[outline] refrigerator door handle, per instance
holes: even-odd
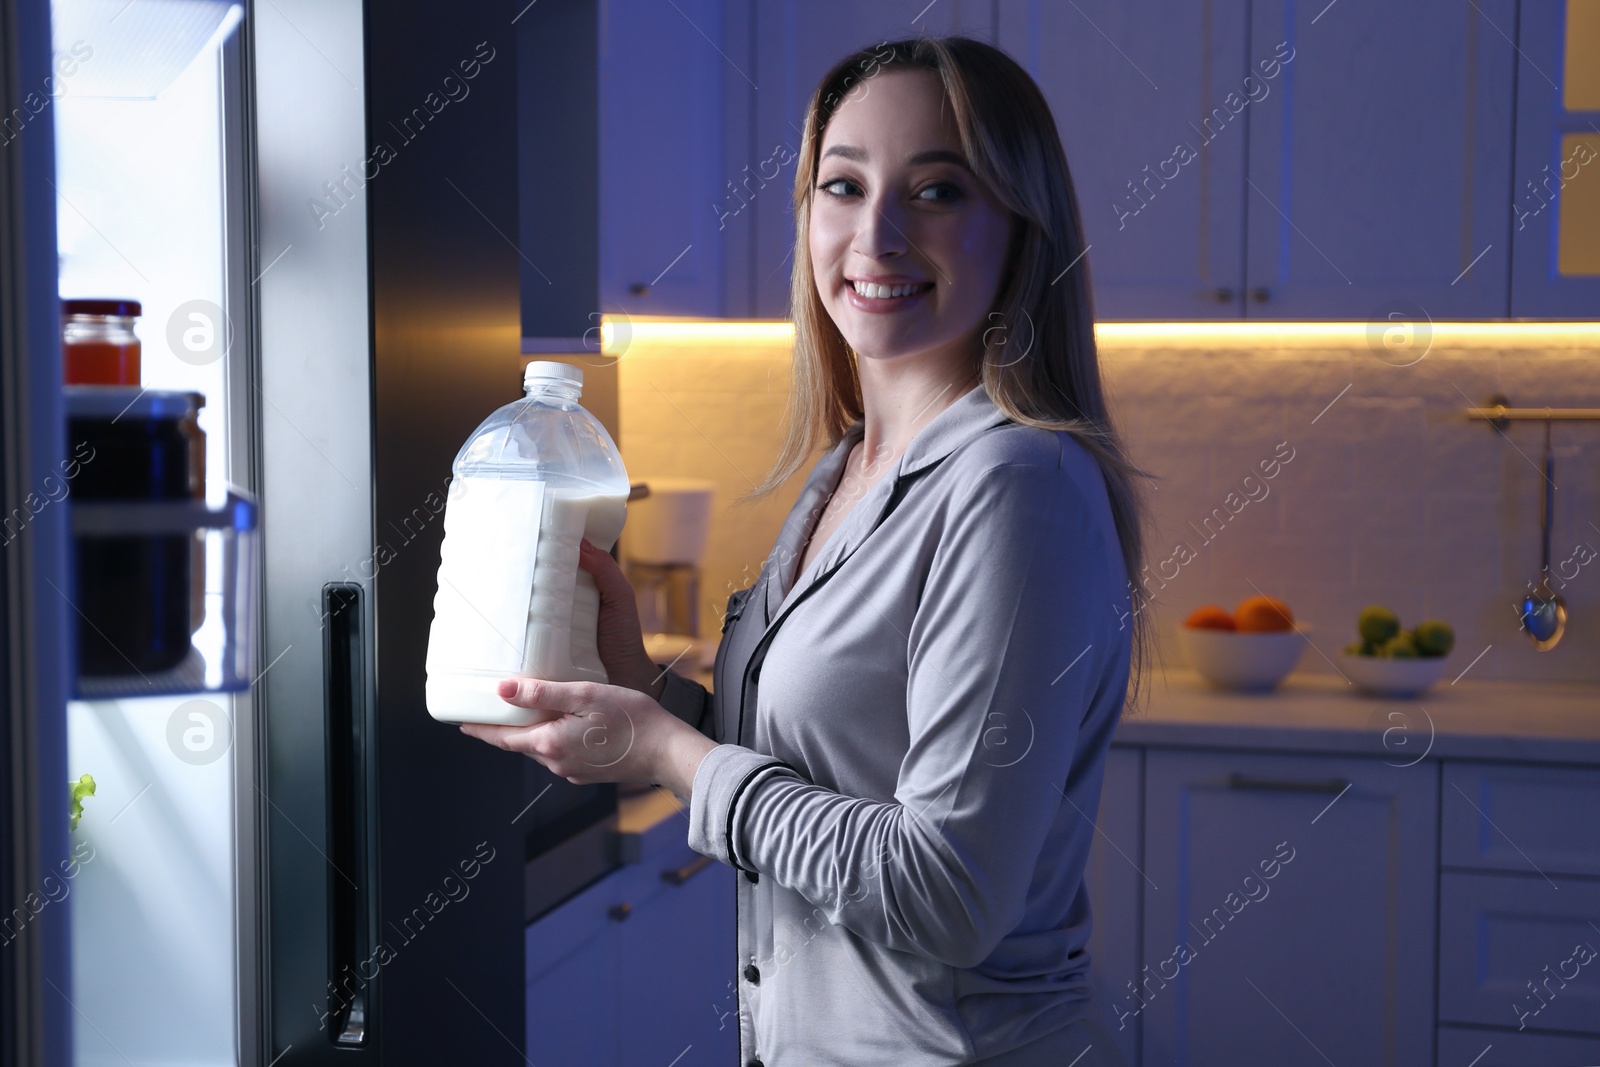
[[[366,713],[366,628],[362,586],[352,583],[329,583],[323,588],[325,721],[326,729],[328,884],[328,1031],[332,1042],[339,1047],[360,1047],[370,1044],[375,1016],[371,1009],[370,976],[360,970],[372,957],[373,873],[370,862],[369,761],[370,734]]]

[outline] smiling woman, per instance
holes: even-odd
[[[501,697],[541,715],[536,726],[462,728],[577,781],[654,781],[689,801],[689,845],[737,869],[738,1019],[742,1064],[1118,1065],[1122,1062],[1095,1004],[1086,949],[1092,920],[1084,876],[1110,736],[1136,682],[1148,620],[1125,607],[1143,558],[1137,477],[1108,418],[1094,345],[1088,267],[1068,168],[1050,112],[1032,79],[999,49],[954,36],[884,43],[843,58],[812,94],[797,166],[793,376],[786,444],[758,494],[772,491],[823,449],[754,585],[731,596],[711,692],[645,657],[632,592],[611,558],[588,546],[580,559],[602,594],[598,647],[611,684],[503,681]]]

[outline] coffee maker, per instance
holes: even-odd
[[[635,591],[646,648],[652,659],[689,675],[705,668],[708,648],[713,655],[716,642],[699,638],[700,564],[707,548],[714,486],[710,481],[666,477],[644,479],[645,492],[635,489],[621,546],[626,574]]]

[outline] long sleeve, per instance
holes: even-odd
[[[709,737],[714,727],[714,718],[712,710],[712,695],[705,687],[690,679],[685,678],[669,668],[658,664],[666,673],[666,683],[659,703],[672,714]]]
[[[908,745],[891,801],[848,796],[817,785],[773,757],[725,743],[707,754],[696,775],[691,800],[690,846],[800,894],[824,916],[872,943],[966,968],[979,964],[1022,921],[1042,849],[1061,810],[1071,773],[1080,766],[1097,796],[1099,761],[1077,761],[1081,732],[1104,737],[1104,723],[1084,724],[1092,705],[1111,718],[1122,704],[1117,666],[1126,664],[1126,634],[1118,633],[1112,608],[1124,583],[1122,557],[1096,465],[1004,463],[963,475],[961,490],[951,496],[923,587],[908,634],[889,630],[878,656],[906,656]]]

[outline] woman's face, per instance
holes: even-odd
[[[949,360],[952,367],[975,365],[988,315],[998,292],[1011,226],[1011,213],[984,188],[967,166],[938,75],[931,70],[885,70],[854,87],[825,127],[810,215],[808,238],[815,283],[825,307],[851,348],[863,359],[886,360],[914,357]]]

